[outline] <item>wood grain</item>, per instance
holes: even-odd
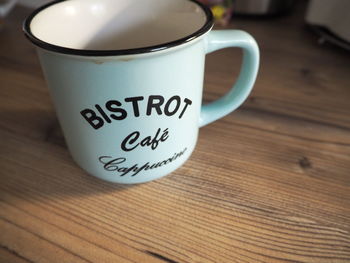
[[[68,152],[54,112],[34,49],[23,37],[20,28],[21,22],[30,10],[17,8],[2,27],[0,33],[0,261],[7,263],[76,262],[157,262],[161,263],[200,262],[279,263],[350,262],[350,74],[349,53],[331,47],[317,46],[315,37],[303,25],[303,3],[293,15],[260,20],[236,18],[231,27],[244,29],[256,37],[261,49],[262,58],[260,74],[254,92],[246,103],[233,114],[202,129],[196,150],[185,165],[167,177],[150,183],[130,187],[106,183],[89,176],[73,162]],[[209,55],[207,60],[204,101],[215,100],[228,90],[238,73],[241,55],[239,50],[229,49]]]

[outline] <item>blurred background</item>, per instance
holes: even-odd
[[[348,0],[311,0],[304,4],[308,6],[304,11],[305,23],[311,26],[314,32],[320,35],[319,43],[329,42],[349,50],[350,34],[350,15],[349,17],[350,3]],[[229,23],[233,15],[246,16],[252,16],[267,17],[285,15],[291,12],[295,11],[295,6],[302,0],[198,0],[211,7],[218,24],[226,27]],[[31,8],[35,8],[49,2],[48,0],[0,0],[1,9],[0,14],[3,18],[7,15],[16,4]],[[303,3],[308,1],[304,0]]]
[[[350,17],[349,13],[350,7],[350,2],[347,0],[311,0],[304,4],[308,6],[304,11],[305,23],[311,26],[315,33],[320,35],[319,43],[329,42],[349,50],[350,48]],[[248,16],[257,16],[264,17],[284,15],[294,11],[296,4],[302,0],[198,0],[211,7],[218,24],[225,26],[229,24],[233,15]],[[35,8],[49,2],[48,0],[0,0],[2,17],[9,13],[10,11],[17,2],[20,5],[31,8]]]

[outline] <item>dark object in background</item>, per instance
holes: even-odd
[[[319,40],[319,44],[330,43],[350,51],[350,15],[349,17],[350,1],[348,0],[311,0],[309,4],[306,16],[306,23],[311,27],[314,32],[320,36]]]
[[[235,0],[234,5],[234,13],[236,14],[247,15],[276,15],[286,13],[291,10],[295,3],[295,0]]]
[[[330,44],[335,45],[344,49],[350,51],[350,42],[348,42],[334,34],[334,33],[325,27],[321,26],[311,25],[309,25],[312,31],[316,33],[319,36],[318,43],[322,45],[329,43]]]
[[[4,19],[6,15],[10,12],[15,5],[17,1],[18,0],[0,0],[0,20]]]

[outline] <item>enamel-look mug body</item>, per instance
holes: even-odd
[[[147,0],[143,1],[129,0],[116,1],[106,0],[72,0],[51,3],[35,11],[25,22],[24,29],[28,38],[36,45],[43,70],[68,147],[75,161],[90,174],[108,181],[127,184],[147,182],[169,174],[180,166],[189,158],[195,147],[199,128],[231,112],[244,102],[250,92],[256,77],[259,58],[257,45],[251,36],[242,31],[210,31],[213,24],[211,12],[206,7],[194,1],[186,0]],[[234,88],[221,99],[208,105],[202,106],[203,79],[205,54],[226,47],[240,47],[244,49],[244,60],[240,76]]]

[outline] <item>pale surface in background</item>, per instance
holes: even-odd
[[[350,5],[350,1],[346,0],[335,0],[331,1],[325,0],[312,0],[309,5],[308,12],[306,18],[307,22],[313,25],[323,26],[327,28],[334,33],[339,37],[347,41],[350,41],[350,18],[349,13]]]

